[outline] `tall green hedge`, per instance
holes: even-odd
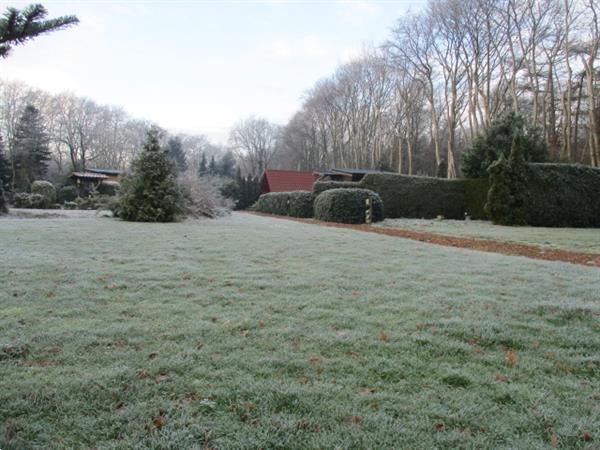
[[[468,211],[466,194],[467,184],[465,180],[459,179],[452,180],[439,178],[390,174],[368,174],[360,181],[360,186],[378,193],[385,206],[386,218],[434,218],[441,215],[448,219],[463,219],[465,212],[472,214],[472,211]],[[477,204],[477,196],[473,196],[470,200],[471,208],[478,213],[473,216],[481,216],[480,212],[483,208],[483,204]]]
[[[2,182],[0,182],[0,214],[7,213],[8,211],[7,203],[4,195],[4,191]]]
[[[313,184],[313,192],[315,196],[317,196],[326,190],[342,188],[359,188],[361,187],[359,182],[351,182],[329,181],[318,181]]]
[[[260,196],[255,206],[255,211],[266,213],[280,215],[288,215],[294,217],[308,218],[313,216],[313,206],[314,196],[312,192],[304,191],[296,191],[292,192],[277,192],[264,194]]]
[[[492,220],[496,223],[511,225],[526,224],[532,226],[559,227],[600,227],[600,169],[580,165],[528,163],[516,168],[508,162],[500,162],[491,168],[493,181],[488,200],[488,207]]]
[[[316,197],[314,204],[314,214],[316,219],[325,221],[343,223],[360,224],[366,222],[366,200],[371,197],[373,204],[373,211],[372,222],[383,220],[384,214],[384,206],[382,201],[378,194],[372,191],[365,189],[353,189],[339,188],[327,190]]]

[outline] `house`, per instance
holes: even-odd
[[[315,176],[312,172],[308,171],[278,170],[273,170],[269,169],[265,170],[260,180],[261,194],[272,192],[308,191],[312,191],[313,184],[316,180]]]
[[[120,182],[122,172],[121,170],[113,169],[106,169],[97,168],[93,169],[87,169],[87,172],[99,174],[106,175],[108,181],[111,181]]]
[[[70,178],[74,181],[78,188],[82,187],[87,188],[91,187],[96,188],[105,181],[120,182],[122,171],[113,169],[88,169],[83,172],[73,172]]]
[[[356,182],[361,181],[364,176],[371,173],[375,173],[379,174],[386,173],[390,174],[394,172],[388,172],[376,169],[355,169],[333,168],[325,171],[315,172],[316,177],[320,181],[329,181],[352,182]]]

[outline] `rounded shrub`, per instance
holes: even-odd
[[[60,203],[73,202],[77,197],[77,190],[75,186],[70,185],[66,185],[66,186],[61,187],[58,192],[58,200]]]
[[[313,210],[314,196],[312,192],[304,191],[289,192],[288,214],[289,216],[303,218],[313,218]]]
[[[313,194],[316,196],[327,190],[342,188],[360,188],[359,182],[352,182],[330,181],[316,181],[313,185]]]
[[[373,203],[373,211],[372,222],[384,220],[383,202],[378,194],[368,189],[348,189],[342,188],[328,190],[318,195],[314,203],[314,215],[316,219],[331,222],[357,224],[366,223],[366,200],[370,198]]]
[[[56,190],[53,184],[47,181],[37,180],[32,183],[31,188],[31,194],[38,194],[43,196],[48,207],[56,202],[57,196]]]
[[[13,198],[13,202],[14,206],[18,208],[31,209],[47,209],[51,206],[47,202],[46,198],[43,195],[34,193],[33,194],[25,193],[16,193]]]
[[[255,211],[271,214],[282,215],[288,215],[288,210],[289,192],[274,192],[261,195],[255,205]]]

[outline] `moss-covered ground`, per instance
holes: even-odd
[[[166,224],[134,224],[111,219],[0,219],[0,448],[303,448],[598,448],[600,437],[600,269],[436,246],[392,237],[234,213],[225,219]]]

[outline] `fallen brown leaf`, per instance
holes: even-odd
[[[362,422],[362,418],[359,416],[354,415],[350,415],[350,416],[345,417],[344,421],[350,424],[355,424],[357,425],[361,423]]]
[[[389,341],[389,337],[383,330],[379,332],[378,338],[379,340],[385,343],[388,343]]]
[[[513,366],[517,364],[519,359],[518,356],[517,351],[514,349],[507,349],[505,353],[505,360],[508,364],[513,365]]]

